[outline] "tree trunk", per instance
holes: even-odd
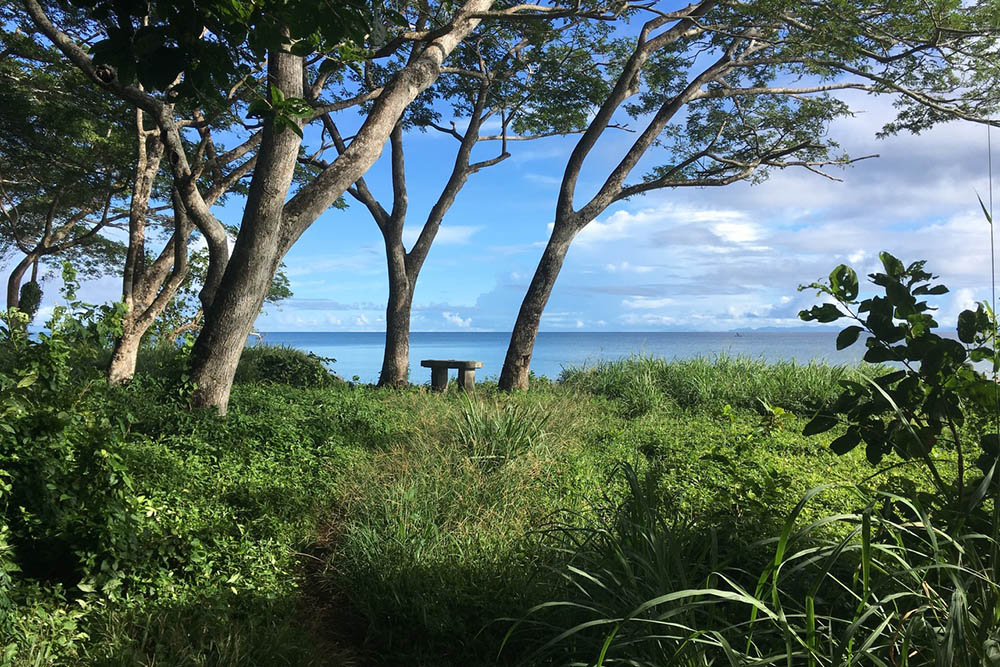
[[[135,373],[138,353],[144,329],[140,332],[136,328],[134,318],[127,317],[123,323],[122,335],[115,340],[107,376],[109,384],[116,385],[123,385],[131,381]]]
[[[183,211],[175,211],[175,229],[173,237],[156,261],[147,268],[145,234],[148,211],[153,186],[163,156],[164,146],[158,135],[144,130],[143,110],[136,109],[136,124],[138,136],[136,178],[133,188],[129,214],[129,238],[122,280],[122,300],[127,309],[122,325],[122,333],[115,341],[107,373],[108,382],[113,385],[122,385],[131,381],[135,373],[138,353],[143,335],[162,312],[182,281],[183,276],[176,280],[178,274],[186,269],[187,238],[190,234],[190,226]],[[174,268],[172,275],[168,276],[169,261]],[[174,196],[175,209],[180,203],[179,197]],[[162,297],[158,297],[158,291],[166,292]],[[178,253],[184,253],[183,259]]]
[[[498,385],[501,390],[527,389],[529,382],[529,366],[542,315],[572,240],[576,233],[566,224],[560,224],[558,220],[538,265],[523,301],[514,327]]]
[[[19,308],[19,303],[21,283],[26,272],[36,259],[36,255],[26,255],[14,268],[9,275],[7,286],[7,309]]]
[[[406,269],[406,255],[401,241],[393,244],[387,238],[386,245],[388,267],[389,291],[386,313],[386,338],[383,361],[378,386],[404,387],[408,384],[409,364],[409,341],[411,308],[415,276],[409,276]]]
[[[197,387],[191,402],[193,407],[214,407],[222,416],[226,412],[232,382],[240,356],[281,260],[279,249],[283,209],[293,176],[301,140],[298,134],[289,129],[276,129],[272,118],[265,120],[261,144],[239,235],[210,307],[205,310],[205,323],[192,351],[192,378]],[[274,52],[269,57],[269,85],[281,89],[286,98],[300,98],[303,93],[303,59],[288,53]]]

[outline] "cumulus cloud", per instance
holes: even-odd
[[[437,232],[434,242],[434,246],[443,245],[459,245],[468,244],[471,240],[472,236],[482,229],[482,226],[455,225],[442,225]],[[402,238],[405,246],[410,249],[418,239],[421,229],[419,226],[409,226],[404,229]]]
[[[471,325],[471,317],[467,318],[463,318],[458,314],[450,312],[443,312],[442,315],[445,320],[446,321],[461,328],[469,328]]]

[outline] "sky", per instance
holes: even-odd
[[[890,100],[852,92],[845,95],[857,114],[832,123],[829,134],[852,156],[881,155],[832,172],[842,183],[799,169],[775,172],[762,184],[740,183],[721,188],[661,190],[614,205],[576,237],[542,320],[541,331],[708,331],[803,326],[796,313],[818,302],[814,291],[798,292],[797,286],[826,276],[835,265],[846,262],[863,274],[876,270],[879,250],[888,250],[906,262],[921,259],[952,291],[938,301],[940,324],[953,326],[958,312],[990,294],[990,228],[979,207],[977,193],[989,199],[987,132],[984,126],[955,122],[922,133],[877,140],[874,134],[894,115]],[[471,177],[446,219],[420,275],[414,301],[412,331],[509,331],[549,234],[558,186],[574,138],[553,138],[510,145],[511,158]],[[258,331],[383,331],[387,283],[382,237],[364,206],[352,202],[348,209],[327,211],[303,236],[285,259],[294,297],[267,308],[256,321]],[[410,205],[405,239],[409,245],[448,175],[458,142],[444,134],[412,131],[405,138]],[[595,191],[602,170],[617,161],[633,134],[611,132],[592,152],[578,190],[580,198]],[[91,302],[111,301],[120,295],[120,279],[108,277],[86,283],[80,295]],[[366,177],[371,190],[383,198],[391,192],[385,154]],[[242,204],[234,199],[215,211],[224,222],[238,223]],[[50,308],[59,282],[53,277],[47,285],[42,318]],[[477,148],[476,160],[491,156],[496,145]]]

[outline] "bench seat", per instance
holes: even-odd
[[[475,370],[483,367],[483,362],[471,360],[439,360],[427,359],[420,362],[421,367],[431,368],[431,386],[434,391],[445,391],[448,384],[448,370],[454,368],[458,370],[458,385],[466,391],[472,391],[475,383]]]

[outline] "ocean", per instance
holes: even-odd
[[[768,361],[791,360],[804,363],[814,360],[840,364],[850,364],[858,362],[866,349],[860,341],[850,348],[838,352],[835,348],[836,331],[800,332],[767,332],[540,332],[536,341],[531,367],[535,374],[557,379],[563,370],[637,355],[676,359],[724,355],[760,358]],[[268,332],[263,334],[264,344],[286,345],[336,360],[328,366],[344,379],[372,383],[377,381],[383,354],[384,334],[376,332]],[[430,370],[419,366],[421,359],[458,359],[483,361],[483,367],[477,374],[477,380],[499,377],[509,340],[509,332],[416,332],[411,334],[410,355],[411,383],[429,382]],[[257,344],[255,337],[250,343]]]

